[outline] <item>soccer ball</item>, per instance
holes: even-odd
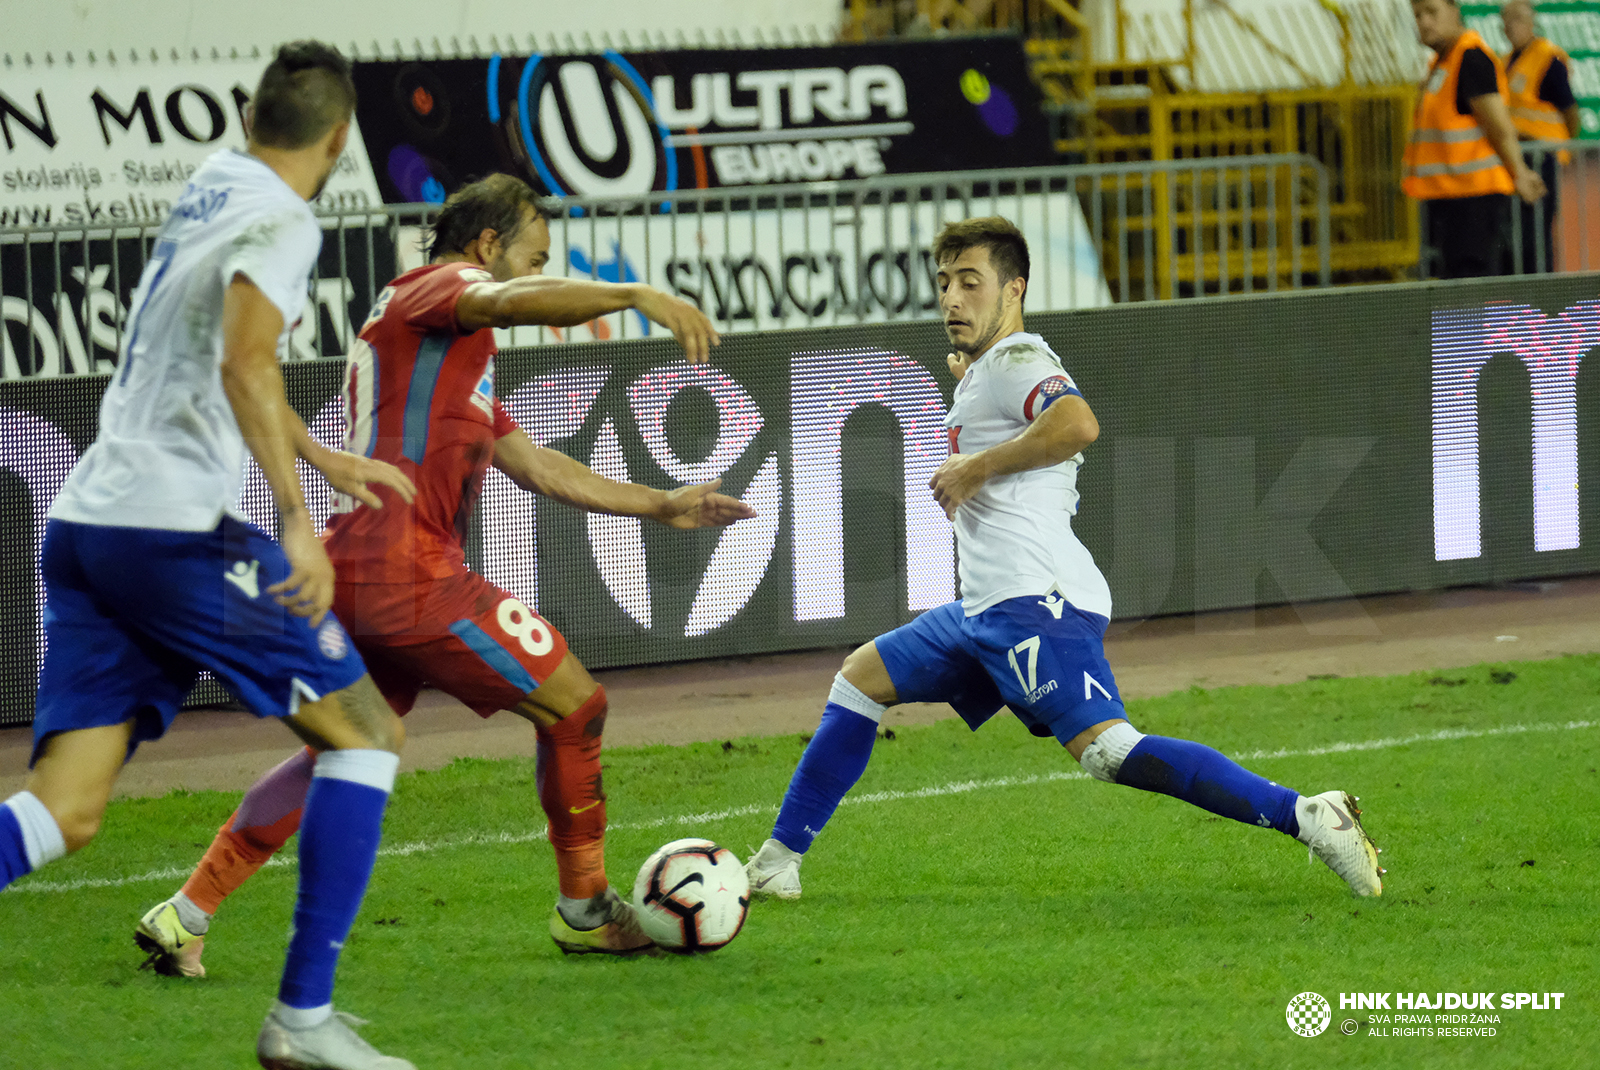
[[[681,953],[716,950],[734,940],[746,919],[749,901],[749,882],[743,867],[732,852],[706,839],[689,838],[673,841],[658,849],[642,866],[634,886],[633,903],[644,931],[663,949]]]

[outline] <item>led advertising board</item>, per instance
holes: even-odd
[[[1108,577],[1119,619],[1600,571],[1600,364],[1600,274],[1339,289],[1203,301],[1144,304],[1030,316],[1028,325],[1055,346],[1096,412],[1103,431],[1080,472],[1076,529]],[[502,352],[496,363],[497,393],[532,437],[612,477],[661,486],[717,478],[762,514],[722,531],[679,532],[636,520],[588,515],[530,497],[492,473],[467,549],[468,562],[553,621],[590,666],[637,664],[852,644],[956,596],[953,535],[925,486],[947,451],[943,422],[953,385],[938,324],[892,324],[728,335],[710,364],[691,368],[668,339],[558,345]],[[103,376],[0,382],[0,721],[29,719],[39,651],[37,553],[44,509],[93,433]],[[340,361],[304,361],[284,367],[291,401],[325,442],[341,436]],[[244,510],[270,528],[266,483],[257,474],[247,481]],[[327,488],[312,482],[311,509],[326,516]],[[1359,612],[1334,626],[1375,630]]]

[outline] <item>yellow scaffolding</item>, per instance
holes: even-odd
[[[1240,93],[1202,93],[1179,89],[1194,84],[1197,57],[1193,0],[1183,2],[1181,42],[1174,55],[1133,57],[1129,42],[1136,30],[1119,0],[1115,0],[1113,59],[1096,62],[1092,48],[1093,27],[1077,0],[850,0],[844,36],[853,39],[1005,31],[1023,33],[1032,71],[1060,125],[1055,149],[1068,157],[1092,163],[1244,156],[1268,153],[1304,153],[1319,159],[1331,172],[1332,262],[1337,282],[1386,281],[1407,276],[1418,263],[1419,235],[1416,208],[1399,190],[1401,156],[1409,130],[1415,89],[1373,57],[1382,50],[1377,27],[1359,11],[1355,17],[1333,0],[1318,0],[1335,22],[1341,52],[1337,85]],[[1131,224],[1151,228],[1161,241],[1156,256],[1157,296],[1172,296],[1180,283],[1193,283],[1194,257],[1173,256],[1172,240],[1187,248],[1206,248],[1205,233],[1186,234],[1182,221],[1193,216],[1184,203],[1194,192],[1166,189],[1166,177],[1154,175],[1143,213]],[[1295,56],[1224,0],[1211,0],[1239,41],[1315,83]],[[1288,266],[1288,234],[1276,236],[1285,246],[1264,260]],[[1176,236],[1168,225],[1169,204],[1180,205]],[[1283,188],[1284,197],[1304,197],[1304,191]],[[1167,265],[1182,264],[1172,278]]]

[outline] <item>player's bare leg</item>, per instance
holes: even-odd
[[[96,834],[115,783],[125,761],[134,723],[131,719],[120,724],[59,733],[47,738],[25,788],[51,815],[60,831],[63,852],[71,853],[88,844]],[[150,955],[145,965],[161,962],[164,973],[176,970],[178,962],[202,975],[199,965],[200,941],[189,933],[164,926],[171,934],[165,939],[166,949],[149,941],[149,937],[135,936]],[[164,917],[156,925],[170,920]],[[164,930],[152,927],[152,933]]]
[[[846,793],[865,771],[885,708],[898,702],[897,691],[874,641],[860,646],[848,656],[832,687],[820,725],[809,742],[787,790],[773,834],[746,864],[752,894],[795,900],[802,894],[799,873],[802,857]]]
[[[537,772],[539,796],[548,820],[550,841],[556,856],[561,894],[551,920],[551,937],[565,953],[633,954],[650,950],[654,945],[639,927],[631,908],[608,884],[604,864],[605,799],[600,764],[603,730],[608,707],[604,690],[570,651],[544,682],[513,709],[534,725],[538,735]]]
[[[135,723],[131,719],[121,724],[63,732],[49,738],[27,781],[25,790],[40,802],[55,820],[67,853],[72,853],[87,845],[97,833],[116,781],[127,757],[127,748]]]
[[[385,701],[369,675],[365,676],[354,685],[314,702],[302,703],[295,715],[283,718],[283,722],[305,742],[318,751],[333,751],[350,749],[375,749],[398,755],[405,741],[405,725]]]
[[[1340,789],[1307,798],[1263,778],[1209,747],[1189,741],[1140,734],[1123,718],[1101,721],[1068,740],[1067,751],[1096,779],[1173,796],[1216,814],[1248,824],[1277,829],[1307,844],[1310,854],[1322,859],[1359,896],[1381,896],[1383,869],[1378,866],[1378,851],[1362,826],[1354,798]]]
[[[131,719],[121,724],[61,731],[47,737],[24,790],[0,802],[0,888],[50,862],[87,845],[97,833],[114,784],[126,759],[134,723]]]
[[[898,700],[895,687],[874,641],[868,641],[846,657],[840,673],[847,682],[859,690],[870,700],[886,707],[896,704]]]

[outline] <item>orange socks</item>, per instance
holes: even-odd
[[[608,705],[603,686],[579,709],[550,728],[537,728],[537,778],[540,800],[549,821],[549,838],[556,855],[561,895],[574,899],[587,899],[603,893],[607,887],[603,851],[606,811],[600,764],[601,742]]]
[[[549,821],[549,839],[556,854],[561,895],[574,899],[589,899],[605,892],[607,885],[603,854],[606,811],[600,764],[602,737],[608,705],[603,687],[577,710],[550,728],[537,728],[537,776],[540,801]],[[308,747],[269,772],[250,789],[236,811],[222,827],[182,891],[206,914],[215,914],[223,900],[247,880],[297,832],[317,755]]]
[[[299,828],[306,793],[309,789],[317,754],[308,747],[274,768],[249,789],[239,807],[222,827],[181,891],[207,915],[215,914],[224,899],[239,887],[291,838]]]

